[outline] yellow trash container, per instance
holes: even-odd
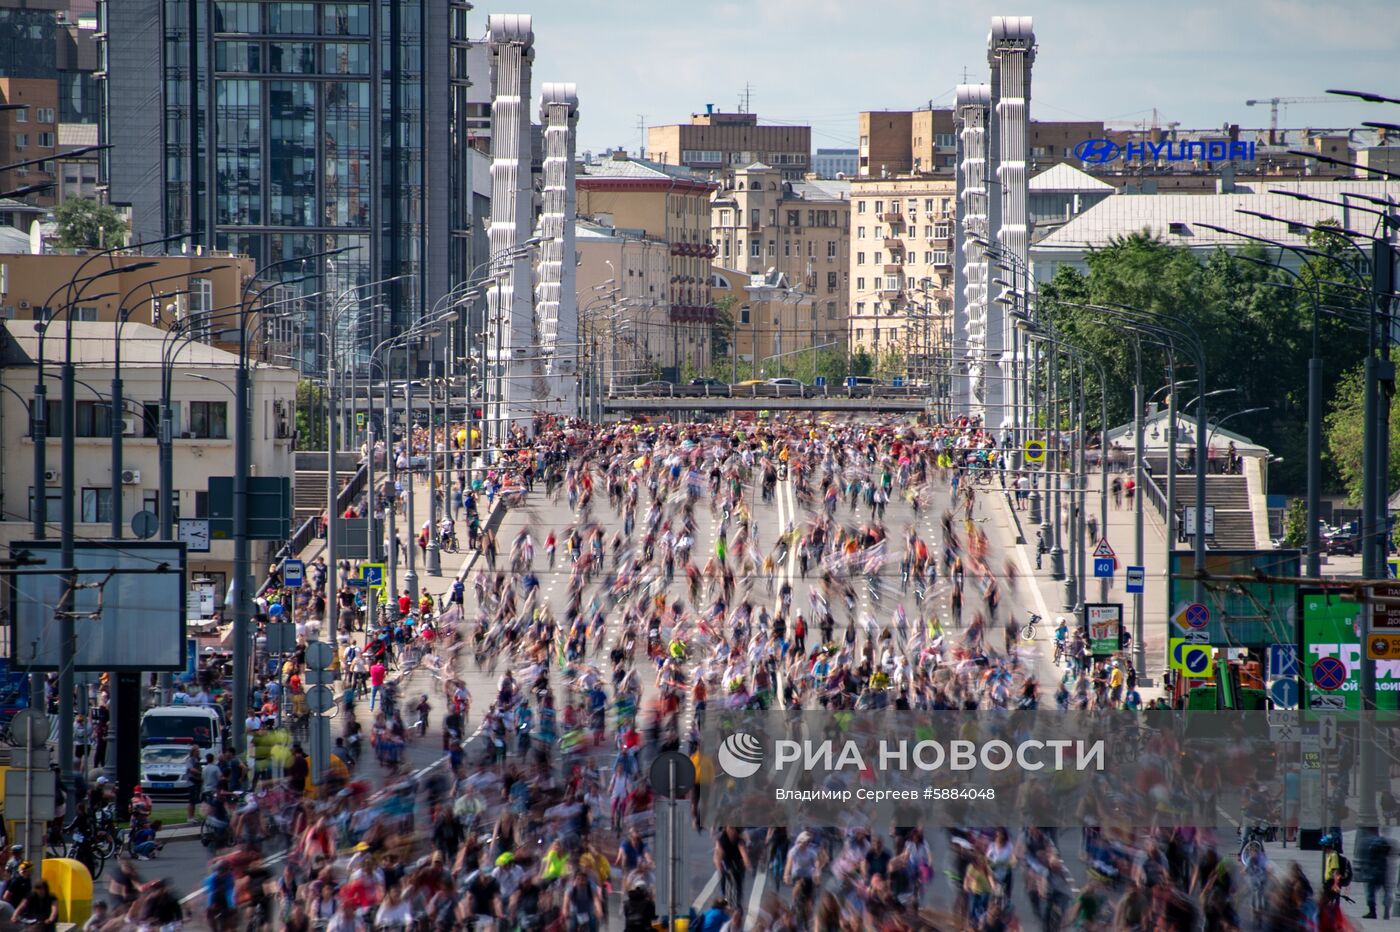
[[[42,879],[48,883],[51,893],[58,899],[58,917],[60,922],[70,922],[81,926],[91,917],[93,898],[93,881],[87,868],[78,860],[67,858],[45,858],[42,863]]]

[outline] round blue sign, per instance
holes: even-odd
[[[1210,615],[1208,608],[1204,605],[1200,603],[1193,603],[1188,605],[1185,611],[1184,616],[1186,622],[1191,628],[1196,629],[1204,628],[1209,623]]]
[[[1326,691],[1334,691],[1340,688],[1345,682],[1347,678],[1346,664],[1339,657],[1322,657],[1313,664],[1312,671],[1314,684],[1319,688]]]
[[[1210,654],[1208,649],[1198,647],[1184,652],[1184,665],[1189,673],[1198,674],[1204,673],[1210,665]]]
[[[1291,708],[1297,706],[1298,696],[1298,685],[1296,679],[1279,679],[1272,682],[1269,688],[1269,696],[1276,708]]]

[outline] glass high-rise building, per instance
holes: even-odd
[[[320,298],[305,319],[298,354],[306,371],[321,369],[328,320],[337,319],[345,344],[366,348],[410,325],[473,268],[469,162],[453,155],[467,146],[467,3],[462,0],[107,0],[100,9],[106,40],[106,141],[112,143],[105,165],[112,203],[131,205],[134,235],[146,239],[190,231],[196,244],[250,254],[259,266],[346,246],[354,250],[334,257],[282,265],[272,277],[314,276],[300,286],[303,293],[338,293],[382,279],[405,275],[396,282],[355,292],[349,299]]]

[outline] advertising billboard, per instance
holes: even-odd
[[[1360,692],[1362,649],[1358,628],[1361,605],[1357,602],[1343,600],[1338,593],[1312,589],[1299,590],[1299,608],[1302,649],[1300,664],[1305,693],[1303,707],[1318,710],[1355,711],[1361,708]],[[1400,710],[1400,660],[1376,660],[1377,710]],[[1335,679],[1332,672],[1334,668],[1339,672]]]

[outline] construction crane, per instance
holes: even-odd
[[[1270,130],[1269,141],[1271,145],[1276,142],[1280,105],[1286,106],[1290,104],[1312,104],[1335,103],[1341,102],[1336,96],[1321,96],[1319,97],[1275,97],[1264,99],[1251,99],[1246,101],[1246,106],[1252,106],[1266,104],[1270,105]]]

